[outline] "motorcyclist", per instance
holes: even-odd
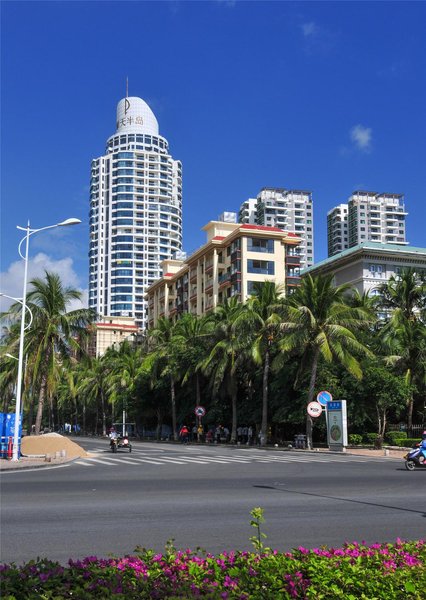
[[[109,437],[111,441],[117,439],[118,439],[118,435],[114,427],[113,426],[110,430]]]
[[[419,444],[420,451],[423,457],[423,460],[426,460],[426,431],[423,431],[422,435],[422,439],[420,443]]]

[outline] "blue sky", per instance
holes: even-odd
[[[125,94],[125,79],[129,77],[129,94],[144,98],[156,114],[161,132],[169,141],[172,155],[183,162],[184,220],[184,249],[189,253],[205,242],[202,226],[225,210],[238,210],[240,203],[266,186],[313,190],[315,261],[326,258],[326,212],[358,189],[405,193],[407,212],[407,238],[411,245],[426,247],[426,151],[426,4],[422,2],[255,2],[223,1],[201,2],[36,2],[2,1],[2,93],[1,250],[2,292],[20,296],[22,264],[17,262],[18,224],[42,227],[72,216],[82,219],[83,225],[41,233],[31,238],[31,274],[40,274],[45,266],[59,270],[68,284],[87,289],[88,212],[90,160],[103,154],[107,137],[114,133],[116,104]]]

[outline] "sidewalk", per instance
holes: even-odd
[[[52,467],[65,464],[66,463],[71,462],[76,459],[67,457],[63,458],[56,458],[52,457],[50,462],[47,462],[44,457],[21,457],[19,461],[15,461],[3,459],[0,459],[0,472],[9,471],[14,471],[24,469]]]

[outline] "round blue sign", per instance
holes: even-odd
[[[332,397],[331,393],[327,391],[322,391],[317,394],[317,400],[322,406],[326,406],[328,402],[331,402],[333,398]]]

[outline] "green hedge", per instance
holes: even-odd
[[[410,438],[400,439],[396,440],[396,445],[400,447],[406,447],[410,448],[411,447],[415,444],[419,443],[419,439],[418,437],[416,438]]]
[[[397,441],[400,439],[406,439],[408,434],[404,431],[388,431],[385,437],[386,441],[387,442],[392,445],[397,445]]]
[[[350,445],[361,445],[363,440],[362,439],[362,435],[358,434],[349,434],[348,439]]]
[[[262,507],[252,509],[250,525],[257,531],[250,539],[254,547],[254,552],[239,551],[225,552],[215,555],[206,552],[178,551],[169,542],[163,554],[137,547],[135,555],[118,558],[98,558],[94,556],[75,561],[70,559],[67,566],[45,559],[37,559],[21,566],[13,564],[0,565],[0,595],[3,600],[109,600],[178,599],[205,598],[211,600],[374,600],[422,600],[426,586],[426,546],[423,540],[418,541],[375,544],[369,546],[355,542],[349,543],[338,549],[324,547],[309,549],[303,547],[284,553],[266,547],[262,540],[266,538],[260,527],[264,520]]]
[[[375,445],[378,438],[378,433],[366,433],[364,434],[363,435],[363,442],[370,445]]]

